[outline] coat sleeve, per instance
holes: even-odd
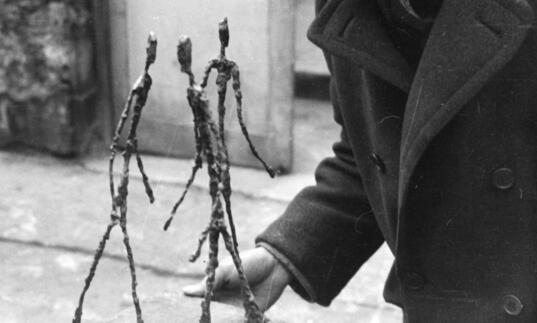
[[[315,171],[316,185],[303,189],[292,201],[282,216],[270,225],[256,240],[257,245],[263,246],[286,266],[295,278],[290,286],[305,299],[327,306],[353,276],[361,266],[380,246],[384,240],[369,204],[343,125],[340,140],[333,145],[334,156],[323,160]],[[341,126],[342,122],[334,90],[331,83],[331,93],[335,119]]]

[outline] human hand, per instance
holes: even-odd
[[[292,277],[285,267],[277,260],[265,249],[260,247],[245,251],[240,254],[244,271],[256,300],[260,310],[264,312],[278,300],[286,286],[290,283]],[[215,299],[225,302],[232,302],[241,300],[240,281],[235,267],[231,258],[224,259],[216,270],[214,289],[214,295]],[[183,291],[186,296],[197,297],[204,297],[206,285],[206,276],[202,281],[196,284],[184,287]]]

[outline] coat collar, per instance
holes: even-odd
[[[411,87],[404,115],[401,148],[399,183],[399,215],[403,208],[410,178],[421,156],[430,142],[464,105],[469,100],[479,92],[488,80],[502,68],[514,55],[522,43],[533,20],[533,10],[525,0],[445,0],[430,34]]]
[[[344,58],[360,66],[388,82],[409,93],[403,124],[401,143],[398,208],[400,214],[405,201],[408,184],[415,167],[428,144],[462,107],[470,99],[483,87],[487,80],[500,70],[514,55],[521,44],[533,19],[533,11],[526,0],[444,0],[431,31],[417,70],[413,71],[394,45],[383,25],[381,12],[374,0],[329,0],[323,7],[307,33],[311,41],[331,54]]]
[[[322,8],[308,31],[308,36],[311,41],[327,52],[346,59],[363,67],[405,91],[409,91],[412,79],[412,71],[409,65],[395,47],[384,27],[382,14],[374,0],[329,0]]]

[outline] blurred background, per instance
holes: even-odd
[[[155,155],[189,157],[193,155],[191,115],[185,96],[187,78],[179,72],[175,49],[180,35],[189,35],[194,43],[194,72],[200,79],[206,63],[220,52],[216,25],[225,17],[229,18],[231,34],[228,56],[240,65],[245,105],[245,118],[257,147],[271,164],[285,172],[293,170],[294,83],[302,77],[315,77],[327,83],[327,73],[321,53],[306,40],[305,33],[313,12],[313,1],[280,0],[277,4],[267,1],[172,1],[168,0],[134,1],[66,1],[34,0],[16,1],[2,0],[0,47],[2,58],[0,69],[0,141],[4,144],[19,142],[60,155],[81,155],[106,146],[123,107],[127,93],[143,68],[147,35],[152,30],[159,39],[157,63],[151,68],[154,82],[140,130],[140,149]],[[257,166],[245,147],[236,119],[232,92],[228,97],[228,139],[235,164]],[[210,95],[216,94],[214,85]]]
[[[175,50],[180,34],[189,35],[193,42],[193,68],[198,81],[207,62],[219,53],[218,22],[228,17],[231,37],[227,56],[240,66],[244,99],[244,116],[254,143],[263,158],[281,173],[275,180],[268,178],[251,155],[238,125],[232,91],[228,91],[226,133],[232,163],[233,202],[241,250],[252,247],[255,236],[284,210],[286,205],[301,188],[314,183],[313,172],[318,162],[331,154],[331,145],[339,137],[339,129],[333,122],[327,87],[329,79],[322,55],[306,38],[306,31],[314,15],[314,0],[198,0],[194,1],[160,0],[0,0],[0,173],[3,183],[0,187],[0,270],[0,315],[3,322],[62,322],[70,320],[96,247],[108,221],[109,207],[107,166],[108,146],[130,88],[143,69],[147,35],[152,30],[158,37],[157,61],[150,69],[153,83],[138,132],[138,141],[157,200],[153,206],[146,201],[138,172],[132,168],[129,201],[129,213],[131,237],[139,278],[139,291],[147,322],[190,322],[198,320],[199,301],[181,297],[180,288],[203,278],[204,263],[188,264],[187,259],[209,217],[210,202],[207,190],[207,176],[201,173],[169,232],[160,230],[170,209],[183,188],[193,163],[194,145],[192,117],[186,99],[187,78],[179,71]],[[401,322],[400,312],[382,301],[382,287],[392,259],[384,246],[361,271],[329,308],[308,304],[287,290],[284,300],[270,310],[269,316],[282,322],[357,322]],[[134,322],[129,290],[129,276],[120,234],[114,232],[87,298],[84,322]],[[209,100],[216,102],[214,73],[209,80]],[[231,315],[226,306],[220,313]]]

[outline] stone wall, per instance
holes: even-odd
[[[95,85],[90,7],[86,0],[71,1],[65,0],[0,0],[0,70],[0,143],[16,141],[47,149],[60,154],[69,154],[78,152],[89,124],[93,122],[91,109]]]

